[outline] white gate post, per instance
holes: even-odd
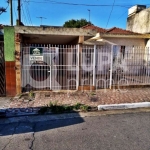
[[[77,57],[76,55],[77,60],[76,58],[77,62],[75,63],[77,63],[76,68],[76,82],[77,80],[76,85],[76,90],[78,90],[79,84],[79,64],[80,66],[79,61],[80,57],[80,53],[79,50],[80,52],[80,47],[78,43],[77,48]]]
[[[112,69],[113,65],[112,67],[113,63],[113,51],[114,45],[111,45],[111,57],[110,70],[110,82],[109,86],[110,90],[112,87],[112,71],[113,67]]]
[[[93,64],[93,86],[95,86],[95,78],[96,80],[95,76],[96,77],[95,75],[96,71],[95,72],[96,66],[96,45],[94,45],[94,51]]]

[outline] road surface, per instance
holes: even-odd
[[[0,150],[26,150],[30,149],[37,150],[150,150],[150,113],[131,113],[129,114],[123,114],[88,117],[81,118],[81,117],[56,120],[36,121],[31,122],[27,121],[22,121],[15,123],[8,123],[0,124]]]

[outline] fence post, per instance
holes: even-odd
[[[76,86],[76,90],[78,90],[79,84],[79,64],[80,54],[79,50],[80,52],[80,47],[78,43],[77,48],[77,62],[76,75],[76,81],[77,79]]]
[[[93,64],[93,86],[95,86],[95,76],[96,70],[95,72],[96,67],[95,69],[96,63],[96,45],[94,45],[94,51]]]
[[[111,57],[110,70],[110,82],[109,86],[110,90],[112,87],[112,71],[113,67],[112,69],[113,65],[112,67],[113,63],[113,51],[114,45],[111,45]]]

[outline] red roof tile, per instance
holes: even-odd
[[[98,31],[96,32],[105,33],[107,30],[103,28],[101,28],[90,24],[86,24],[88,25],[81,27],[84,29],[92,29]]]
[[[120,28],[114,27],[112,28],[107,30],[105,33],[116,34],[129,35],[139,35],[139,33],[137,33],[127,30],[122,29]]]
[[[115,27],[108,29],[101,28],[90,24],[86,24],[88,25],[81,27],[84,29],[91,29],[95,30],[100,33],[116,34],[125,35],[139,35],[139,33],[137,33],[127,30]]]

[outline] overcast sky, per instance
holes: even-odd
[[[150,0],[96,0],[21,0],[22,16],[21,14],[22,21],[25,25],[30,26],[35,25],[33,26],[38,26],[41,24],[41,19],[36,17],[44,17],[42,20],[42,24],[44,25],[57,26],[61,26],[63,25],[65,21],[72,19],[81,19],[81,18],[89,20],[89,12],[90,14],[90,21],[95,25],[104,28],[110,28],[115,26],[121,28],[125,29],[126,27],[126,22],[128,14],[128,9],[133,6],[138,4],[145,5],[150,8]],[[0,24],[9,25],[10,25],[10,9],[8,5],[7,12],[0,15]],[[13,11],[14,25],[16,24],[17,12],[17,0],[13,0]],[[7,7],[7,5],[6,0],[0,0],[0,7]]]

